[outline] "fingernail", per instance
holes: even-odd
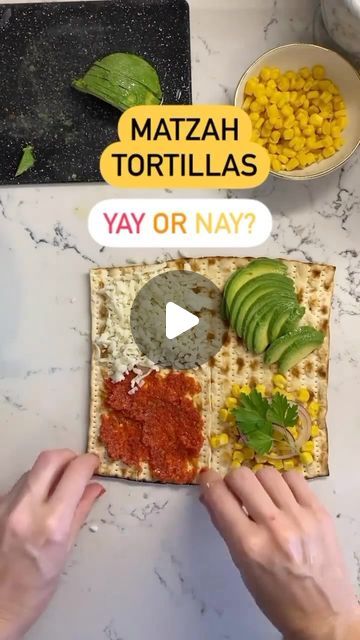
[[[106,489],[104,487],[100,487],[102,488],[100,489],[97,497],[98,499],[106,493]]]

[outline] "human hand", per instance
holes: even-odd
[[[282,475],[270,466],[259,471],[256,475],[246,467],[232,472],[223,480],[213,470],[201,473],[202,500],[209,512],[214,524],[226,542],[234,562],[241,572],[245,584],[268,619],[290,640],[349,640],[360,637],[359,607],[337,542],[333,523],[329,515],[314,495],[305,479],[296,470]]]
[[[89,483],[99,463],[97,456],[90,454],[77,456],[74,452],[65,449],[44,452],[40,454],[31,470],[24,474],[9,493],[0,499],[0,640],[19,640],[46,607],[55,590],[69,552],[76,537],[97,498],[105,492],[99,483]]]

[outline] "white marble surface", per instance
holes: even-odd
[[[172,488],[105,481],[107,490],[81,534],[65,572],[59,591],[47,612],[28,636],[32,640],[140,640],[145,636],[150,640],[208,640],[269,639],[279,637],[254,607],[198,500],[196,488]],[[88,269],[95,265],[120,264],[135,256],[125,251],[99,250],[87,233],[85,216],[95,201],[121,193],[104,185],[1,189],[0,194],[0,267],[1,303],[0,391],[2,438],[0,492],[28,467],[41,448],[66,446],[84,450],[88,415],[89,353],[89,326]],[[329,423],[331,478],[312,484],[334,516],[355,584],[360,582],[360,531],[359,494],[360,409],[358,394],[360,267],[360,205],[359,156],[355,157],[339,172],[313,183],[293,183],[271,179],[255,193],[270,207],[274,216],[273,238],[255,253],[331,262],[337,266],[335,297],[333,311],[328,425]],[[194,99],[198,102],[229,102],[240,74],[255,57],[274,45],[300,40],[312,41],[314,25],[313,18],[317,3],[312,0],[221,0],[191,0]],[[134,258],[154,258],[162,252],[138,252]],[[198,192],[197,196],[217,197],[220,193]],[[92,523],[98,526],[97,533],[90,530]],[[164,195],[194,195],[174,192]],[[138,192],[138,196],[159,194]]]

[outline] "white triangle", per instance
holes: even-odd
[[[172,302],[166,303],[166,335],[167,339],[171,340],[191,329],[199,323],[199,318],[180,306]]]

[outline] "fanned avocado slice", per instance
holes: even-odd
[[[295,293],[292,289],[285,289],[283,290],[271,291],[256,299],[250,307],[246,307],[246,311],[245,315],[241,309],[237,317],[236,331],[240,337],[244,336],[249,325],[253,320],[254,317],[259,317],[266,310],[265,306],[270,302],[274,308],[279,302],[285,300],[290,304],[292,303],[297,304],[297,299]]]
[[[245,309],[246,304],[249,305],[259,296],[266,291],[286,288],[294,290],[294,282],[289,278],[281,274],[273,273],[269,273],[254,278],[250,280],[242,286],[235,296],[231,305],[230,312],[230,323],[232,327],[236,327],[236,322],[239,311]]]
[[[320,347],[324,339],[324,334],[319,331],[317,336],[308,334],[295,340],[291,346],[283,353],[278,363],[280,373],[285,374],[290,369],[296,365],[316,349]]]
[[[229,313],[233,300],[236,294],[245,283],[255,277],[267,273],[278,273],[287,274],[287,265],[278,260],[274,260],[267,258],[259,258],[252,261],[245,267],[238,269],[225,286],[224,294],[226,302],[227,313]]]
[[[261,301],[265,297],[271,294],[288,293],[295,299],[295,292],[293,280],[279,274],[274,280],[274,274],[265,276],[261,276],[250,281],[240,290],[234,301],[232,306],[231,323],[241,338],[243,325],[248,313],[256,303]],[[241,294],[243,289],[249,285],[254,284],[255,289],[251,287],[247,288],[247,295],[243,298]],[[256,280],[262,280],[261,286],[255,286]]]
[[[276,339],[267,350],[265,354],[264,361],[267,364],[272,364],[281,360],[290,350],[290,355],[293,354],[293,347],[300,342],[305,341],[306,344],[317,344],[308,352],[310,353],[313,349],[322,344],[324,338],[324,334],[310,326],[302,326]],[[286,359],[285,364],[288,363]]]
[[[260,303],[253,305],[252,311],[249,312],[245,320],[243,331],[243,338],[246,345],[250,352],[254,350],[253,338],[257,327],[264,316],[268,312],[281,309],[283,305],[291,304],[292,300],[296,305],[296,300],[294,301],[290,293],[283,292],[285,293],[278,293],[275,295],[272,293],[262,299]]]
[[[274,316],[270,324],[269,329],[269,340],[271,344],[275,340],[280,336],[290,331],[294,330],[303,316],[305,312],[305,308],[298,305],[290,307],[281,311],[278,315]]]
[[[140,56],[128,53],[117,52],[95,61],[83,77],[73,81],[72,86],[80,91],[94,96],[108,103],[122,111],[137,105],[159,105],[162,100],[162,92],[158,75],[153,66]]]

